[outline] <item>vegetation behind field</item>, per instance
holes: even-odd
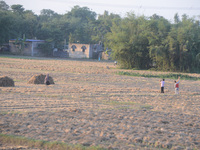
[[[149,74],[144,74],[136,73],[130,72],[132,73],[128,72],[120,71],[121,72],[117,72],[117,74],[122,75],[133,76],[140,77],[155,78],[164,78],[175,79],[175,80],[179,78],[177,77],[179,77],[184,80],[193,80],[195,81],[200,80],[200,78],[198,77],[193,77],[188,75],[178,74],[171,73],[167,74],[159,74],[155,75]]]
[[[181,17],[177,14],[174,15],[174,21],[173,23],[161,16],[155,14],[149,17],[143,16],[138,16],[133,13],[127,13],[127,16],[123,18],[119,16],[121,15],[110,13],[106,11],[102,14],[98,15],[86,7],[74,6],[70,11],[65,14],[59,14],[49,9],[43,9],[39,15],[34,14],[31,10],[25,10],[22,5],[17,4],[17,5],[8,6],[4,1],[0,1],[0,27],[0,31],[1,35],[0,40],[0,44],[8,43],[9,39],[30,39],[36,38],[47,41],[46,45],[41,46],[42,52],[49,56],[49,54],[52,50],[49,45],[54,42],[54,47],[60,50],[64,49],[63,45],[70,43],[79,43],[92,44],[102,42],[105,51],[112,49],[112,59],[118,61],[121,68],[126,68],[130,69],[134,68],[139,69],[147,69],[154,68],[162,71],[195,72],[200,72],[200,21],[193,18],[189,18],[186,13]],[[24,44],[22,40],[20,45]]]

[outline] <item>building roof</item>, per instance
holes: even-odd
[[[26,42],[44,42],[46,40],[42,40],[30,39],[26,39]],[[16,41],[16,39],[10,39],[10,41]],[[21,40],[22,40],[22,39],[21,38]]]

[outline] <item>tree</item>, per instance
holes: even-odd
[[[41,9],[40,16],[50,17],[48,18],[53,17],[59,14],[57,14],[57,13],[50,9],[43,9],[42,11]]]
[[[23,15],[23,19],[20,21],[22,22],[21,29],[22,34],[24,34],[27,36],[25,37],[34,38],[36,37],[36,33],[38,24],[37,21],[37,17],[32,11],[28,10],[24,11]]]
[[[111,13],[110,15],[108,11],[105,11],[103,15],[99,15],[97,20],[92,22],[91,21],[93,31],[92,32],[92,40],[94,43],[98,43],[100,41],[104,43],[107,40],[105,35],[110,32],[111,32],[111,28],[113,24],[114,23],[118,23],[121,19],[121,17],[119,15]]]
[[[54,19],[55,18],[57,18],[61,16],[52,10],[50,9],[43,9],[40,11],[39,20],[41,23],[42,23],[50,21]]]
[[[94,21],[96,17],[96,13],[92,11],[87,7],[81,7],[77,5],[73,7],[70,12],[67,13],[67,16],[70,18],[80,18],[82,23],[86,23],[89,21],[87,20],[92,20]]]
[[[14,13],[17,13],[18,15],[22,15],[24,10],[23,6],[18,4],[16,5],[12,5],[11,7]]]
[[[174,16],[174,23],[177,24],[180,22],[179,16],[177,12]]]
[[[11,29],[12,31],[11,36],[12,38],[23,37],[21,36],[26,35],[27,38],[35,38],[36,36],[37,18],[37,16],[30,10],[24,10],[23,6],[21,5],[13,5],[11,6],[12,10],[13,22]]]
[[[147,35],[149,42],[149,55],[152,61],[152,66],[160,70],[169,70],[170,68],[170,63],[168,53],[168,47],[166,39],[170,30],[171,27],[169,21],[168,21],[161,16],[154,14],[150,19],[148,22],[148,25],[146,29],[148,34]]]
[[[193,19],[189,18],[185,15],[183,15],[182,20],[177,24],[173,25],[168,37],[170,59],[174,72],[175,71],[191,72],[199,70],[198,67],[198,63],[196,57],[200,51],[199,52],[200,44],[200,31],[199,24],[194,21]]]
[[[110,46],[108,47],[112,49],[112,57],[116,60],[118,61],[122,68],[133,68],[142,69],[149,68],[150,61],[149,57],[148,44],[148,39],[147,39],[145,30],[147,21],[145,17],[144,16],[138,17],[135,16],[135,14],[130,14],[118,24],[114,24],[111,28],[111,33],[107,34],[108,43],[105,45]]]
[[[7,5],[4,1],[0,1],[0,11],[8,11],[9,7],[9,5]]]
[[[52,10],[48,9],[43,9],[42,11],[41,9],[40,15],[38,17],[38,21],[36,35],[39,39],[47,40],[45,41],[53,43],[53,47],[55,47],[59,49],[63,49],[63,43],[62,43],[64,40],[65,30],[63,30],[63,26],[65,26],[63,22],[62,21],[62,15],[57,14],[57,13]]]
[[[12,31],[12,26],[14,22],[13,20],[14,20],[13,16],[9,11],[7,12],[0,11],[0,35],[1,33],[0,40],[0,44],[8,43],[10,37],[11,37],[13,30]]]
[[[74,6],[71,11],[66,14],[65,14],[64,18],[67,20],[68,20],[70,28],[70,37],[71,43],[77,43],[75,42],[85,43],[87,44],[91,42],[92,27],[91,24],[94,20],[95,22],[96,14],[96,13],[90,10],[88,9],[90,8],[84,7]]]

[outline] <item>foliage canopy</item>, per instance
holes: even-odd
[[[86,7],[74,6],[70,11],[63,14],[58,14],[52,10],[48,9],[43,9],[39,15],[34,14],[31,10],[25,10],[22,5],[17,4],[17,5],[8,6],[5,2],[1,0],[0,3],[0,45],[8,43],[9,39],[17,39],[22,38],[24,34],[27,39],[37,38],[52,43],[53,47],[57,48],[62,50],[64,45],[68,43],[79,43],[92,44],[102,42],[105,50],[112,49],[112,59],[119,62],[120,67],[125,68],[148,69],[153,68],[157,70],[189,72],[200,72],[200,26],[199,21],[184,15],[180,18],[178,14],[174,14],[174,23],[170,22],[163,17],[155,14],[149,17],[143,16],[137,16],[133,13],[127,13],[127,16],[123,18],[116,14],[109,14],[108,10],[101,14],[98,15]],[[47,46],[44,46],[43,50],[50,54]]]

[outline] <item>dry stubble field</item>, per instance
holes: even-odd
[[[160,79],[156,78],[133,77],[129,76],[120,76],[115,73],[121,70],[114,67],[113,62],[100,62],[91,60],[51,59],[39,58],[33,59],[5,58],[0,59],[0,76],[8,76],[15,80],[15,87],[0,87],[0,134],[16,135],[41,140],[66,142],[72,144],[82,144],[85,146],[94,146],[98,145],[105,148],[125,150],[130,149],[191,149],[200,149],[200,81],[181,80],[180,87],[180,95],[174,95],[173,79],[166,79],[165,94],[159,93],[160,89],[159,84]],[[50,86],[29,84],[27,82],[33,75],[49,73],[54,80],[55,84]],[[164,72],[122,70],[126,71],[150,74],[161,74]],[[200,77],[200,74],[190,74],[188,75]],[[5,148],[5,145],[0,142],[0,147]]]

